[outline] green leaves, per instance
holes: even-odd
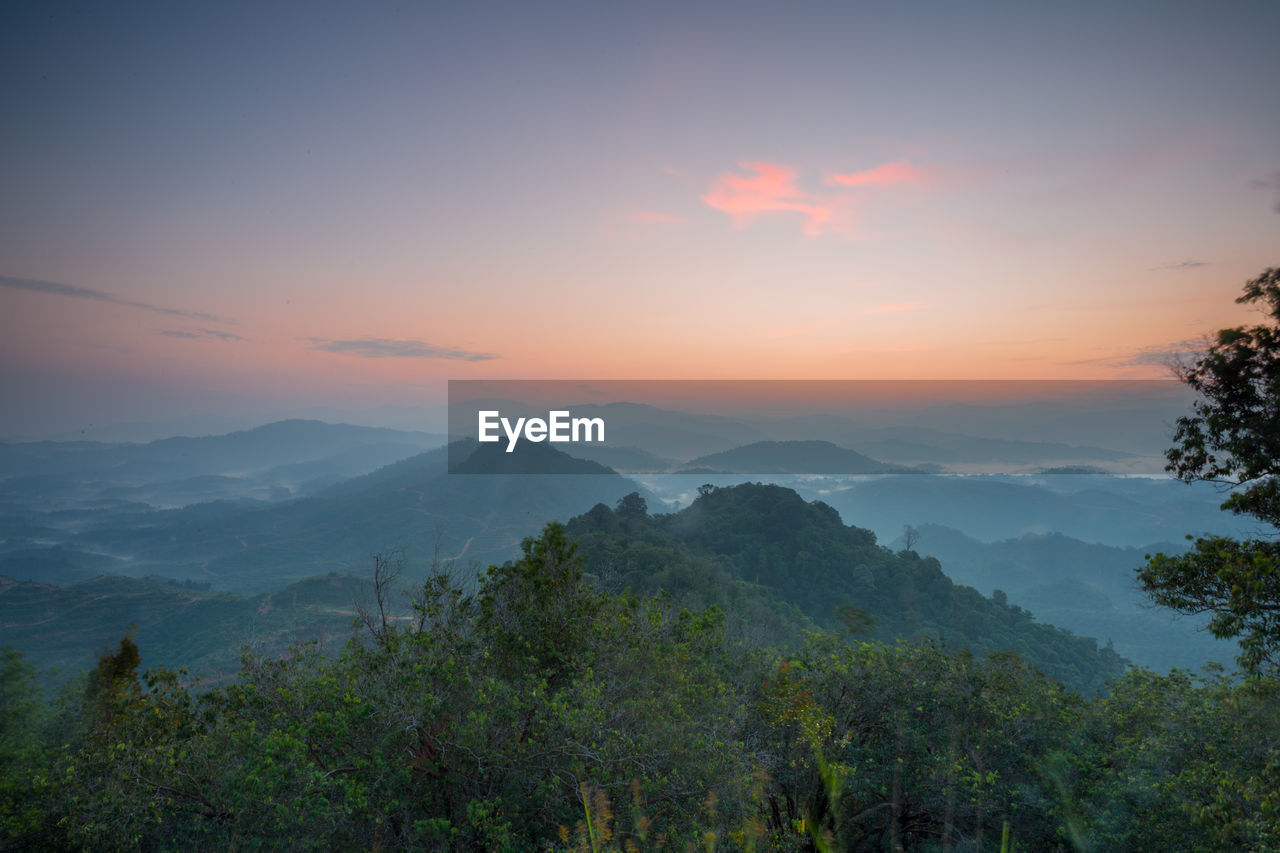
[[[980,657],[934,644],[850,643],[850,633],[815,634],[788,658],[726,637],[731,622],[721,608],[679,609],[669,599],[607,594],[589,583],[566,532],[555,524],[524,546],[522,560],[486,571],[473,597],[443,573],[432,576],[417,594],[410,619],[367,619],[370,636],[334,656],[306,646],[277,661],[249,656],[236,683],[196,696],[175,672],[136,674],[141,652],[126,639],[60,713],[41,714],[21,659],[0,656],[0,823],[10,844],[78,849],[360,849],[503,850],[553,849],[862,850],[992,846],[1006,834],[1017,849],[1274,849],[1280,842],[1280,689],[1275,682],[1132,673],[1117,684],[1112,698],[1084,699],[1010,654]],[[1202,545],[1240,607],[1267,600],[1268,554],[1226,540]]]
[[[1075,831],[1095,849],[1274,850],[1280,838],[1280,823],[1270,810],[1280,786],[1275,767],[1280,757],[1280,693],[1271,679],[1237,683],[1213,673],[1200,680],[1176,670],[1166,676],[1138,670],[1117,685],[1111,696],[1096,701],[1084,721],[1069,757],[1058,764],[1058,778],[1065,803],[1069,804]]]
[[[1271,324],[1221,330],[1207,352],[1194,363],[1179,369],[1180,378],[1200,395],[1190,416],[1179,418],[1172,448],[1167,451],[1167,470],[1186,482],[1205,480],[1225,482],[1237,487],[1222,504],[1224,510],[1255,517],[1274,528],[1280,528],[1280,269],[1270,269],[1246,284],[1238,303],[1263,303]],[[1140,581],[1156,602],[1185,613],[1211,613],[1210,631],[1220,638],[1240,637],[1242,651],[1240,665],[1250,672],[1274,671],[1280,663],[1280,554],[1275,541],[1262,539],[1238,542],[1216,537],[1197,540],[1191,553],[1173,558],[1159,553],[1137,572]]]
[[[1237,303],[1266,302],[1271,324],[1220,330],[1207,352],[1192,364],[1179,368],[1179,378],[1202,396],[1193,406],[1193,415],[1178,419],[1174,446],[1167,453],[1169,471],[1182,480],[1220,480],[1242,485],[1275,477],[1280,471],[1280,269],[1270,269],[1246,284]],[[1247,497],[1234,501],[1238,511],[1252,513],[1273,524],[1280,520],[1280,515],[1266,513],[1266,506],[1256,505]]]
[[[332,657],[307,646],[280,660],[247,657],[238,682],[196,698],[169,672],[137,678],[138,651],[130,639],[105,658],[76,702],[77,743],[55,761],[60,791],[48,819],[62,826],[64,846],[214,849],[359,849],[398,848],[518,850],[550,843],[582,817],[580,781],[599,794],[602,803],[634,801],[635,809],[609,820],[615,842],[645,838],[649,821],[663,824],[666,839],[717,836],[750,808],[751,753],[741,738],[744,687],[755,683],[748,664],[724,642],[724,612],[676,610],[664,601],[608,595],[586,583],[575,546],[555,524],[524,544],[522,560],[484,572],[474,598],[437,573],[420,589],[409,620],[366,618],[369,638]],[[720,804],[713,821],[699,805],[713,791]],[[6,801],[15,817],[22,802],[14,791]]]
[[[1037,776],[1038,758],[1066,739],[1082,712],[1084,703],[1010,654],[980,659],[936,646],[844,645],[833,635],[814,638],[800,658],[781,666],[765,687],[761,707],[779,756],[771,795],[780,802],[794,802],[810,830],[827,836],[835,849],[863,849],[901,844],[908,848],[942,838],[949,843],[999,833],[1003,820],[1013,819],[1023,843],[1034,849],[1046,849],[1057,831],[1051,793]]]
[[[1188,613],[1212,613],[1208,628],[1214,635],[1222,638],[1241,637],[1241,665],[1251,672],[1275,669],[1280,663],[1280,543],[1254,540],[1242,542],[1220,537],[1197,539],[1191,552],[1172,557],[1160,553],[1150,558],[1147,566],[1138,570],[1139,579],[1157,603]]]

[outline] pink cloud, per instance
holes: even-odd
[[[827,177],[827,184],[852,187],[887,186],[906,184],[922,184],[928,182],[932,176],[929,170],[917,167],[905,160],[900,160],[882,164],[868,170],[843,174],[833,173]]]
[[[838,233],[848,236],[871,237],[861,224],[864,212],[874,212],[884,199],[876,199],[859,191],[874,187],[923,187],[938,188],[944,179],[948,185],[954,181],[949,169],[944,173],[935,167],[915,165],[905,158],[880,164],[868,170],[845,173],[825,173],[822,187],[812,190],[799,186],[796,170],[784,165],[759,161],[739,162],[739,170],[722,173],[714,181],[709,191],[701,197],[705,204],[730,216],[735,227],[741,229],[763,214],[794,214],[801,217],[804,232],[810,236]]]
[[[837,200],[814,195],[797,187],[795,171],[785,166],[761,162],[741,162],[740,168],[752,174],[746,175],[728,172],[717,178],[711,190],[701,198],[708,205],[729,215],[737,228],[744,228],[754,217],[771,213],[795,213],[803,217],[805,234],[815,236],[830,228],[838,210]]]

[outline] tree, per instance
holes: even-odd
[[[617,514],[624,517],[643,517],[647,515],[647,503],[643,497],[637,492],[632,492],[617,501],[616,508]]]
[[[1233,489],[1221,507],[1237,514],[1253,516],[1271,529],[1255,539],[1238,541],[1222,537],[1197,538],[1191,551],[1181,556],[1154,555],[1138,573],[1140,582],[1157,603],[1188,613],[1210,613],[1209,630],[1219,638],[1241,638],[1241,664],[1251,672],[1280,668],[1280,544],[1275,538],[1280,529],[1280,269],[1272,268],[1246,283],[1238,304],[1260,303],[1269,321],[1261,325],[1220,330],[1207,351],[1191,364],[1178,367],[1178,377],[1200,395],[1190,415],[1179,418],[1166,469],[1184,482],[1205,481],[1225,484]]]
[[[1066,740],[1078,724],[1084,702],[1011,653],[978,658],[935,645],[850,644],[833,635],[813,635],[798,656],[777,666],[776,675],[763,685],[759,707],[772,757],[763,811],[768,828],[776,833],[791,826],[811,834],[819,850],[983,849],[1010,825],[1018,849],[1059,849],[1053,787],[1040,773],[1041,758]]]

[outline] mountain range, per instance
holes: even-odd
[[[751,511],[755,528],[773,530],[775,542],[759,542],[753,555],[718,543],[714,552],[692,553],[696,541],[663,550],[664,566],[631,552],[632,565],[649,564],[651,579],[630,575],[632,584],[678,588],[692,601],[720,602],[740,615],[739,626],[781,637],[836,623],[821,603],[849,582],[838,564],[811,578],[804,566],[828,545],[793,540],[771,515],[797,512],[798,523],[814,527],[793,501],[818,501],[877,541],[891,542],[912,524],[914,541],[894,545],[938,558],[940,574],[1028,610],[1038,619],[1114,643],[1122,654],[1148,666],[1196,666],[1205,659],[1229,660],[1235,650],[1195,632],[1195,625],[1144,608],[1145,598],[1131,586],[1132,570],[1149,550],[1177,551],[1185,533],[1237,533],[1238,519],[1217,510],[1221,493],[1165,480],[1115,477],[1083,464],[1027,476],[900,476],[898,467],[830,442],[765,440],[690,459],[703,474],[622,477],[600,461],[569,456],[549,445],[524,442],[510,455],[499,446],[462,443],[420,451],[431,435],[294,421],[216,437],[165,440],[145,445],[58,444],[0,445],[0,576],[11,578],[0,601],[0,614],[14,631],[37,624],[54,631],[57,613],[83,614],[121,594],[119,612],[141,612],[122,602],[168,601],[157,610],[223,607],[221,595],[259,597],[337,573],[363,578],[376,555],[404,555],[407,579],[420,578],[434,559],[450,562],[467,574],[518,555],[520,542],[551,520],[571,518],[635,492],[658,517],[683,505],[711,506],[699,487],[710,483],[721,501],[748,475],[791,484],[796,495]],[[582,453],[674,464],[644,451],[582,445]],[[901,622],[881,604],[877,620],[884,630],[916,631],[923,622]],[[343,626],[333,612],[299,614],[299,622]],[[690,431],[723,427],[715,418],[674,419]],[[645,407],[622,408],[640,417],[666,417]],[[28,607],[46,615],[33,624],[20,614]],[[620,575],[617,567],[597,566],[603,579]],[[808,469],[828,472],[801,476],[772,472]],[[841,525],[826,532],[836,539],[850,536]],[[245,486],[270,492],[263,497],[242,494]],[[916,579],[925,587],[938,581],[929,573]],[[54,586],[74,590],[64,602]],[[751,525],[733,535],[752,539]]]

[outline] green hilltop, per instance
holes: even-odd
[[[895,552],[878,545],[873,532],[845,524],[835,510],[822,502],[808,502],[791,489],[775,485],[747,484],[725,488],[704,487],[692,505],[674,514],[649,515],[638,494],[622,500],[614,510],[601,504],[567,524],[571,535],[580,539],[589,569],[613,586],[651,595],[661,590],[697,605],[716,604],[732,614],[746,607],[772,639],[781,639],[785,626],[800,627],[797,615],[826,630],[848,630],[881,641],[936,639],[951,647],[968,649],[977,654],[1015,650],[1049,675],[1078,690],[1094,692],[1124,672],[1126,662],[1112,650],[1058,628],[1036,622],[1029,612],[950,581],[938,560],[907,550]]]

